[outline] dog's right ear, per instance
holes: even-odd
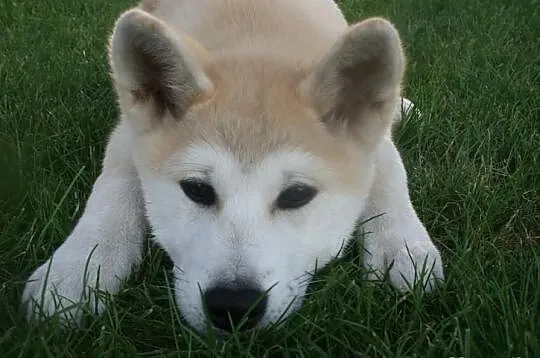
[[[205,67],[208,61],[207,52],[193,40],[179,34],[155,17],[139,9],[133,9],[122,14],[116,23],[110,42],[109,55],[113,78],[123,112],[134,121],[138,131],[146,131],[159,124],[166,114],[179,120],[189,107],[207,96],[213,89],[212,82],[205,72]]]

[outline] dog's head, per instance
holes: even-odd
[[[228,330],[245,315],[244,328],[266,325],[288,315],[299,307],[311,274],[337,256],[354,228],[368,195],[373,175],[373,152],[388,131],[394,116],[404,69],[404,60],[398,34],[391,24],[381,19],[371,19],[350,27],[323,56],[310,65],[300,68],[280,58],[211,56],[202,45],[172,29],[154,17],[139,10],[130,10],[119,19],[111,40],[111,65],[123,118],[137,135],[133,155],[144,192],[148,217],[157,240],[174,262],[176,298],[182,315],[196,329],[203,332],[207,316],[217,328]]]

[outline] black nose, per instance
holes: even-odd
[[[208,315],[215,327],[231,332],[234,327],[239,330],[247,330],[256,326],[265,313],[267,300],[265,293],[256,289],[248,288],[234,288],[214,287],[205,292],[203,298],[208,314]],[[243,323],[240,327],[238,326],[242,321]]]

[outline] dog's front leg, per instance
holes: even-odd
[[[70,320],[78,321],[83,311],[78,303],[90,303],[91,311],[100,312],[105,308],[102,300],[96,299],[95,288],[111,293],[117,293],[123,280],[129,275],[132,267],[140,261],[144,232],[144,206],[140,183],[131,158],[132,136],[129,130],[124,124],[120,124],[113,133],[108,144],[101,174],[96,180],[82,216],[71,234],[52,256],[31,275],[27,282],[23,296],[23,304],[27,306],[29,318],[39,315],[50,316],[62,310],[60,318]],[[71,309],[65,310],[70,305]]]
[[[369,199],[362,219],[364,223],[361,228],[365,233],[365,244],[364,265],[369,270],[368,279],[380,279],[387,271],[391,283],[397,288],[404,291],[409,289],[415,284],[421,282],[427,291],[433,290],[435,279],[443,279],[443,268],[440,254],[428,235],[427,231],[414,210],[409,195],[405,168],[396,147],[390,139],[385,139],[377,152],[375,176]]]

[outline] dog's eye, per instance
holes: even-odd
[[[299,208],[307,204],[314,198],[317,193],[316,189],[310,186],[297,184],[290,187],[281,192],[277,199],[276,205],[280,209],[294,209]]]
[[[212,186],[206,183],[200,181],[192,180],[184,180],[180,182],[180,184],[182,189],[188,198],[197,203],[206,206],[210,206],[216,203],[216,195],[214,190]]]

